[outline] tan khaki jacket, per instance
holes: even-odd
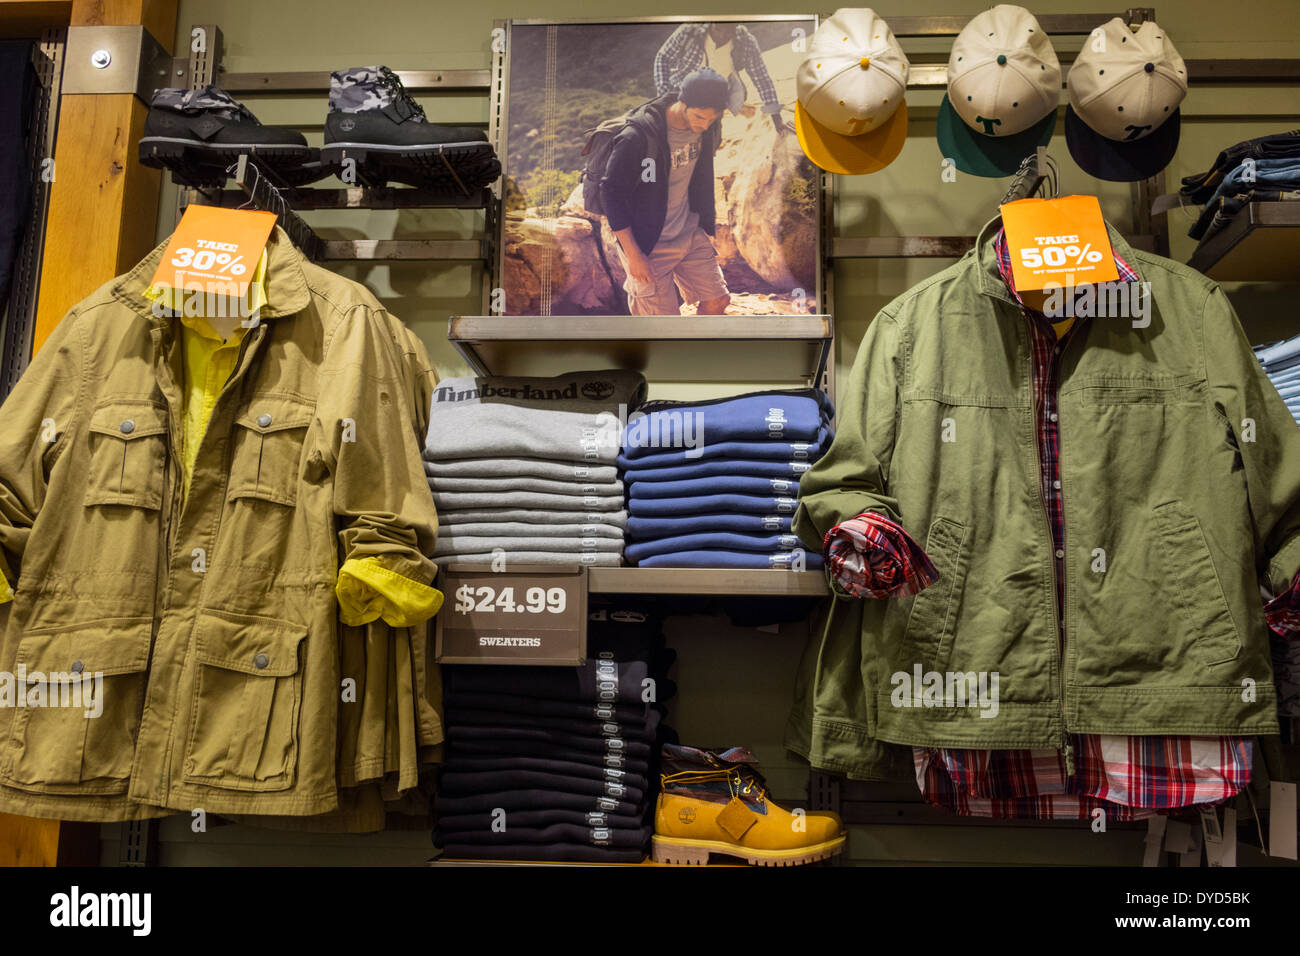
[[[0,563],[16,590],[14,603],[0,607],[0,672],[24,671],[18,690],[43,684],[53,696],[102,678],[102,715],[89,718],[81,707],[0,707],[0,812],[84,820],[122,820],[197,808],[219,813],[310,815],[335,810],[340,672],[335,581],[342,560],[380,555],[395,572],[428,585],[436,521],[408,401],[410,386],[395,323],[364,288],[307,262],[277,228],[268,247],[267,305],[244,339],[236,368],[218,401],[199,449],[188,497],[180,497],[181,363],[175,319],[156,316],[144,295],[163,248],[74,308],[54,332],[0,411]]]

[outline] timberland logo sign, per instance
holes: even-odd
[[[99,672],[86,673],[77,661],[71,672],[57,672],[27,671],[25,664],[19,664],[16,673],[0,671],[0,708],[51,708],[62,707],[83,709],[86,718],[98,718],[103,712],[103,674]]]
[[[124,893],[82,893],[77,885],[73,885],[68,893],[56,893],[51,898],[50,926],[58,927],[130,927],[134,936],[148,936],[151,931],[151,894],[147,892]]]
[[[680,821],[685,824],[690,824],[694,822],[697,816],[697,813],[694,807],[687,806],[679,810],[678,815]]]
[[[902,671],[894,672],[890,679],[894,689],[891,694],[891,706],[902,708],[920,707],[931,708],[978,708],[982,719],[997,717],[999,709],[999,686],[1000,676],[998,672],[952,672],[924,671],[918,662],[912,672]]]

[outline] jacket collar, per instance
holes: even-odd
[[[973,263],[982,293],[1004,301],[1018,308],[1019,304],[1007,288],[1001,277],[994,250],[994,240],[1003,223],[999,214],[989,221],[980,231],[970,255],[974,257]],[[1113,251],[1136,271],[1135,258],[1136,253],[1108,220],[1106,226]]]
[[[303,310],[311,300],[304,269],[305,258],[293,245],[282,228],[276,224],[266,246],[267,258],[265,287],[267,300],[259,314],[260,318],[269,319],[294,314]],[[154,302],[142,294],[149,286],[168,244],[170,237],[152,251],[148,256],[114,283],[111,290],[113,297],[138,314],[159,324],[170,323],[170,317],[154,315]]]

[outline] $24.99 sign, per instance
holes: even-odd
[[[442,663],[576,666],[584,662],[586,650],[587,578],[585,569],[528,568],[499,573],[484,569],[464,569],[453,566],[442,571],[438,585],[455,599],[451,606],[445,606],[435,620],[437,632],[437,660]]]
[[[538,586],[528,588],[521,603],[515,603],[515,586],[506,586],[499,589],[484,585],[476,587],[467,584],[459,586],[455,594],[455,613],[468,614],[471,610],[483,613],[545,613],[558,614],[563,613],[567,606],[568,593],[564,587],[545,588]]]

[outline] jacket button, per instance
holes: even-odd
[[[1060,559],[1065,556],[1065,551],[1058,549],[1055,553],[1056,558]]]
[[[131,434],[135,429],[135,422],[129,419],[122,422],[120,426],[120,431],[124,434]]]
[[[269,663],[269,657],[264,653],[258,653],[254,658],[254,666],[258,669],[263,669],[267,667]]]
[[[84,669],[84,663],[79,660],[74,662],[71,666],[70,670],[74,673],[82,673]]]
[[[272,416],[264,413],[257,418],[257,423],[262,429],[270,426],[272,422]]]

